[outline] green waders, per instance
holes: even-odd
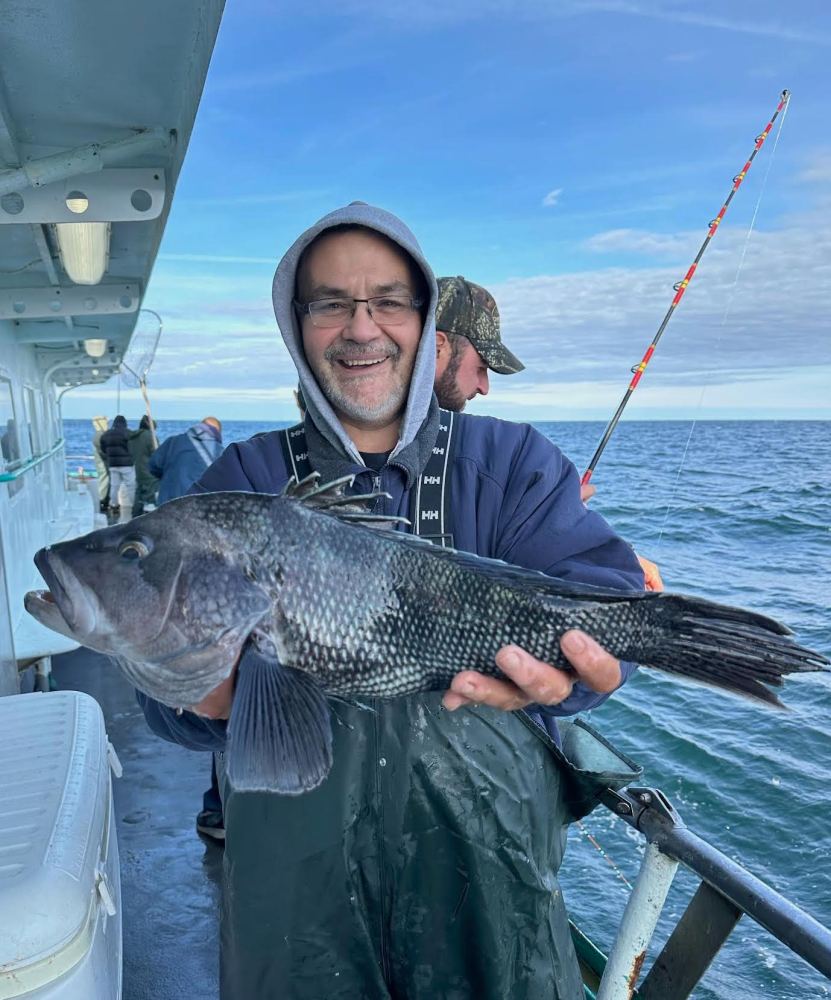
[[[479,707],[448,713],[440,707],[440,694],[371,702],[365,708],[333,702],[334,767],[318,789],[297,797],[237,792],[224,781],[226,834],[221,976],[221,1000],[582,1000],[583,992],[557,877],[569,822],[589,812],[603,787],[620,787],[637,777],[640,770],[579,722],[562,722],[564,753],[528,717]]]

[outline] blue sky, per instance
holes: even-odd
[[[689,264],[785,87],[793,94],[780,135],[776,126],[733,203],[627,411],[629,418],[831,417],[831,339],[827,314],[831,285],[831,139],[828,134],[831,48],[831,10],[825,0],[731,0],[549,0],[545,2],[352,0],[313,3],[307,11],[265,0],[229,0],[195,127],[145,304],[164,316],[164,335],[149,379],[154,410],[162,418],[197,418],[210,410],[227,419],[292,418],[293,369],[277,333],[270,302],[271,277],[278,258],[302,230],[331,208],[359,198],[398,213],[414,229],[437,274],[460,273],[491,288],[501,308],[504,339],[527,366],[521,375],[492,378],[491,394],[471,409],[514,419],[605,419],[610,416]],[[115,383],[70,393],[63,404],[67,417],[114,409]]]

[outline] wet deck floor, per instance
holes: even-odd
[[[57,688],[85,691],[101,704],[110,738],[123,765],[123,778],[114,781],[114,797],[121,864],[124,967],[123,1000],[215,1000],[218,995],[218,929],[222,849],[201,839],[195,832],[195,818],[210,780],[210,755],[186,750],[156,737],[147,726],[130,687],[106,659],[85,649],[53,659],[53,674]]]

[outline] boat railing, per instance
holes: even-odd
[[[95,459],[95,455],[91,454],[69,454],[65,456],[66,475],[71,479],[98,479],[98,474],[94,467]],[[76,463],[84,463],[82,466]]]
[[[803,910],[688,829],[664,794],[654,788],[630,787],[618,792],[607,790],[600,801],[646,838],[647,846],[635,885],[628,901],[609,958],[604,962],[602,954],[574,927],[573,934],[580,962],[600,979],[596,994],[587,985],[586,996],[592,1000],[680,1000],[688,998],[744,913],[825,976],[831,978],[831,932]],[[649,945],[679,863],[699,877],[700,884],[643,981],[638,983]]]
[[[0,474],[0,482],[13,482],[54,455],[64,447],[64,439],[60,438],[46,451],[27,459],[14,462],[6,466],[6,470]]]

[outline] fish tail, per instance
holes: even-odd
[[[646,644],[650,652],[640,660],[646,665],[756,699],[772,706],[785,707],[771,688],[780,688],[786,674],[828,669],[829,660],[821,654],[799,645],[790,638],[790,630],[772,618],[753,612],[700,599],[660,593],[648,610],[649,624],[654,627],[653,641]]]

